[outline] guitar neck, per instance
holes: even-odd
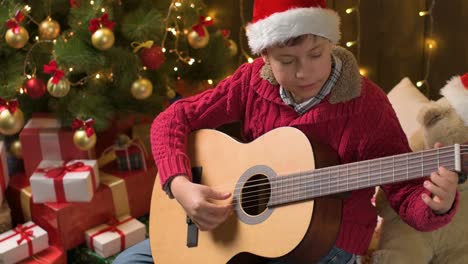
[[[442,166],[450,170],[461,172],[461,164],[460,145],[457,144],[452,146],[393,156],[358,162],[323,168],[305,172],[300,172],[293,174],[274,178],[271,182],[271,188],[272,194],[269,206],[277,206],[290,203],[307,200],[322,196],[346,192],[381,185],[405,181],[428,176]]]

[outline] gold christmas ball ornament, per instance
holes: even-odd
[[[18,108],[17,108],[15,112],[13,114],[8,110],[3,110],[0,114],[0,133],[4,135],[13,135],[18,133],[23,128],[24,124],[24,116],[22,111]]]
[[[236,42],[231,39],[228,40],[228,45],[229,55],[232,57],[236,56],[238,52],[238,47],[236,43]]]
[[[111,48],[113,45],[115,41],[115,37],[113,31],[107,28],[101,28],[97,30],[92,34],[92,42],[93,46],[99,50],[103,51]]]
[[[200,36],[197,31],[193,30],[191,30],[187,36],[187,41],[188,39],[189,44],[192,48],[197,49],[204,48],[208,43],[210,38],[209,33],[206,28],[207,27],[203,27],[204,35],[205,36]]]
[[[42,21],[39,25],[39,35],[40,39],[47,40],[53,40],[57,38],[59,36],[60,32],[60,25],[57,21],[53,20],[49,17]]]
[[[8,29],[6,32],[5,37],[6,43],[10,46],[17,49],[23,48],[27,43],[29,39],[29,34],[27,30],[24,27],[20,26],[20,30],[19,30],[18,34],[15,34],[12,29]]]
[[[70,83],[68,79],[66,78],[61,78],[56,85],[53,82],[53,77],[51,77],[48,82],[47,85],[47,90],[51,96],[60,98],[66,96],[70,90]]]
[[[145,78],[139,78],[138,80],[134,81],[131,87],[131,93],[135,99],[142,100],[147,98],[152,95],[153,87],[151,81]]]
[[[74,132],[73,139],[73,141],[76,147],[81,150],[86,151],[91,149],[95,146],[97,138],[95,133],[91,136],[89,138],[84,129],[79,129]]]
[[[22,158],[22,149],[20,140],[14,140],[10,145],[10,146],[9,150],[12,155],[17,158],[20,159]]]

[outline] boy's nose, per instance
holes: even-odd
[[[306,73],[304,69],[304,68],[301,67],[297,69],[295,75],[296,78],[299,79],[304,79],[306,75]]]

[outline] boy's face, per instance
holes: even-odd
[[[309,99],[318,94],[324,84],[327,80],[331,72],[331,53],[332,45],[329,40],[321,37],[316,37],[309,35],[297,44],[292,46],[276,46],[268,48],[262,54],[263,59],[270,64],[275,78],[282,87],[291,93],[296,103],[300,103]]]

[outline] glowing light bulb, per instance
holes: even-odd
[[[420,11],[419,14],[419,16],[422,16],[420,17],[425,16],[431,14],[427,11]]]
[[[355,11],[355,8],[354,7],[352,8],[345,9],[347,10],[345,12],[348,14],[350,14]]]
[[[346,46],[348,47],[352,47],[352,46],[356,45],[357,42],[355,41],[348,41],[350,42],[346,42]]]
[[[422,81],[418,81],[416,84],[417,87],[421,87],[423,85],[425,81],[423,79]]]
[[[433,39],[426,39],[426,45],[430,50],[431,48],[431,50],[436,48],[437,46],[437,42]]]

